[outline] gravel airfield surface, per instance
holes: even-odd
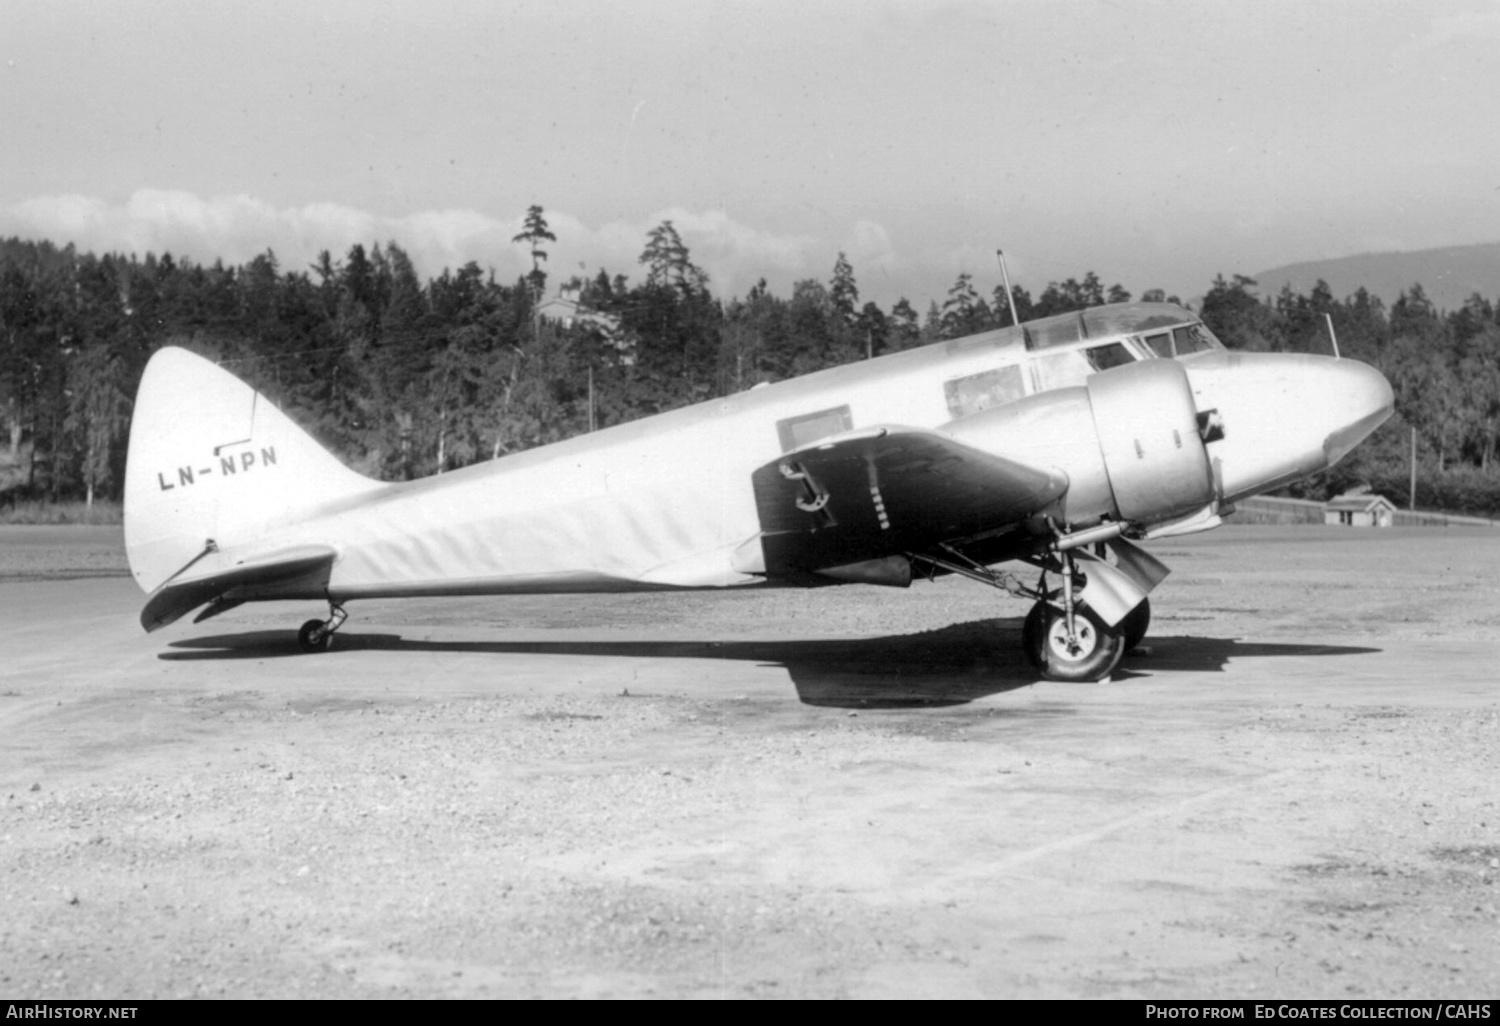
[[[294,633],[316,604],[263,604],[145,636],[118,529],[0,527],[0,992],[18,998],[319,997],[788,997],[1471,998],[1500,992],[1500,531],[1242,526],[1149,546],[1174,572],[1153,595],[1154,623],[1143,648],[1102,685],[1038,683],[1018,650],[1024,604],[968,581],[919,582],[906,592],[877,589],[359,602],[327,654],[300,655]]]

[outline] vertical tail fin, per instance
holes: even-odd
[[[152,355],[138,390],[129,442],[124,501],[124,530],[128,560],[138,584],[149,593],[211,547],[233,547],[305,516],[329,502],[382,487],[380,483],[351,472],[251,387],[204,358],[181,349],[165,348]]]

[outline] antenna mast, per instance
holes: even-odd
[[[1013,325],[1018,327],[1021,323],[1018,316],[1006,265],[1002,250],[996,249],[996,255],[1000,268],[1006,296],[1012,318]]]

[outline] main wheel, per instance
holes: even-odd
[[[303,651],[313,653],[326,651],[330,646],[332,638],[332,632],[325,630],[325,621],[314,619],[304,623],[298,632],[298,643]]]
[[[1120,623],[1116,628],[1123,637],[1124,645],[1123,651],[1127,653],[1135,649],[1147,634],[1151,620],[1151,609],[1149,599],[1143,599]]]
[[[1028,615],[1023,628],[1023,644],[1027,657],[1040,671],[1045,679],[1066,682],[1095,682],[1105,679],[1111,674],[1124,652],[1124,637],[1118,629],[1107,627],[1093,610],[1081,604],[1075,606],[1075,638],[1069,639],[1065,614],[1048,603],[1038,602]]]
[[[1043,648],[1045,637],[1045,627],[1050,607],[1044,602],[1039,601],[1032,606],[1025,619],[1022,632],[1023,651],[1027,659],[1038,672],[1045,670],[1045,659]]]

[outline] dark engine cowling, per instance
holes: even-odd
[[[1123,520],[1151,522],[1163,520],[1203,508],[1214,500],[1213,474],[1200,430],[1198,414],[1189,380],[1182,365],[1172,360],[1150,360],[1123,366],[1088,377],[1086,384],[1094,422],[1118,516]]]

